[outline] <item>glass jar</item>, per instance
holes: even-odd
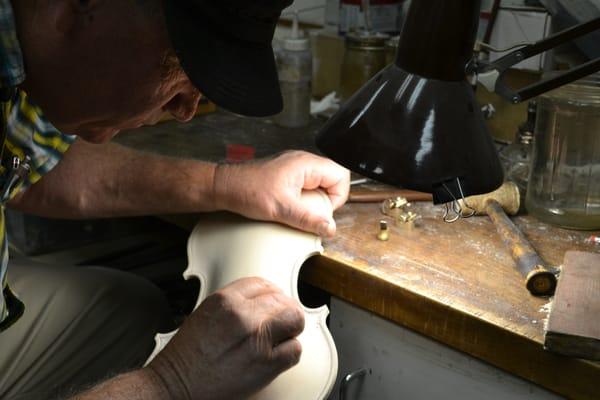
[[[540,97],[538,101],[538,110],[531,169],[526,198],[526,207],[530,214],[545,222],[566,228],[587,230],[600,229],[600,74],[596,74],[553,91]]]
[[[352,33],[347,35],[345,43],[345,52],[341,69],[341,77],[340,96],[342,100],[347,100],[370,79],[386,66],[385,47],[385,42],[389,39],[389,35],[378,33],[364,32]]]
[[[400,36],[395,36],[386,41],[385,47],[386,57],[386,66],[395,62],[398,46],[399,44]]]

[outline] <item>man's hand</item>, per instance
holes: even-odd
[[[332,215],[325,215],[312,209],[301,199],[303,190],[321,189],[328,195],[334,209],[341,207],[348,198],[350,175],[349,171],[330,160],[306,152],[292,151],[281,154],[276,158],[241,164],[224,164],[217,167],[214,180],[215,201],[217,208],[224,208],[253,219],[280,222],[307,231],[330,237],[335,234],[335,224]]]
[[[294,338],[304,330],[304,315],[298,303],[285,295],[275,286],[267,281],[257,278],[245,278],[237,281],[209,296],[186,321],[177,334],[146,369],[156,374],[171,398],[192,399],[237,399],[246,398],[268,384],[281,373],[295,365],[300,360],[301,344]]]

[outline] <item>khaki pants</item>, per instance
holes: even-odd
[[[144,279],[119,271],[93,267],[60,267],[23,260],[10,261],[8,277],[12,289],[25,305],[24,315],[12,326],[0,335],[0,399],[6,400],[21,399],[50,399],[60,393],[75,392],[118,373],[140,367],[154,348],[154,335],[169,316],[166,300],[159,289]]]

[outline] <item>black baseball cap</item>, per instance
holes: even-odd
[[[291,4],[294,0],[163,0],[166,22],[172,45],[184,70],[193,84],[210,100],[229,111],[242,115],[260,117],[273,115],[279,113],[283,107],[272,43],[274,31],[282,10]]]

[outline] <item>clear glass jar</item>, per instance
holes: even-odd
[[[538,110],[531,169],[526,198],[526,207],[528,212],[544,222],[567,228],[588,230],[600,229],[600,73],[552,91],[540,97],[538,101]]]
[[[347,100],[368,81],[386,66],[385,43],[389,38],[389,35],[378,33],[359,32],[346,35],[345,52],[341,69],[341,77],[340,96],[342,100]]]

